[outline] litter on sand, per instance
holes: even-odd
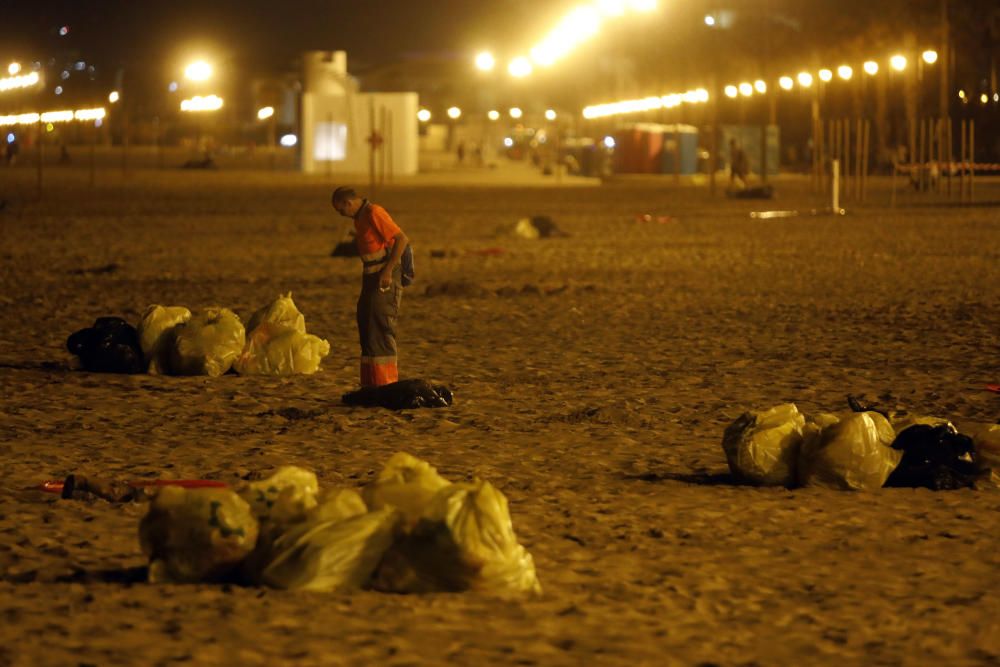
[[[219,376],[232,370],[244,375],[286,375],[315,373],[331,350],[328,341],[306,332],[305,319],[288,293],[277,298],[252,314],[246,328],[236,313],[226,308],[211,307],[192,312],[184,306],[149,305],[144,312],[136,329],[118,317],[99,317],[94,326],[74,333],[67,341],[68,350],[80,357],[84,370],[96,372]]]
[[[750,212],[749,216],[753,219],[768,219],[807,216],[846,215],[846,209],[838,208],[840,209],[810,209],[801,211],[797,210],[784,210],[756,211]]]
[[[441,385],[433,385],[423,379],[410,379],[376,387],[364,387],[358,390],[344,394],[341,399],[345,405],[371,407],[382,407],[394,410],[422,408],[449,407],[453,402],[453,394],[448,387]]]
[[[722,445],[732,475],[740,481],[763,486],[814,486],[845,490],[872,490],[884,487],[920,487],[936,490],[967,488],[994,478],[988,466],[997,464],[1000,453],[1000,425],[976,424],[963,425],[964,434],[946,419],[885,414],[848,397],[851,412],[802,415],[794,404],[782,404],[765,411],[744,413],[725,429]]]
[[[159,488],[139,526],[140,545],[149,559],[149,582],[233,582],[291,590],[336,591],[367,589],[398,593],[479,591],[502,597],[516,597],[541,593],[532,555],[517,541],[505,496],[488,482],[450,483],[427,463],[402,452],[393,455],[378,476],[359,492],[350,488],[321,491],[314,472],[291,466],[282,468],[269,478],[235,488],[189,489],[169,485]]]

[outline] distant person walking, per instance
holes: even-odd
[[[735,180],[739,179],[741,189],[745,189],[749,183],[747,179],[749,170],[748,158],[742,147],[737,144],[736,140],[731,138],[729,142],[730,162],[730,188],[733,189]]]
[[[457,161],[459,165],[464,164],[465,150],[466,150],[464,141],[459,141],[457,145],[456,151]]]
[[[358,196],[354,189],[342,185],[332,193],[332,205],[342,216],[354,218],[355,242],[363,264],[362,286],[357,305],[357,323],[361,349],[360,366],[360,383],[362,387],[384,385],[398,381],[396,327],[402,293],[400,260],[409,242],[408,237],[396,224],[384,208]]]
[[[9,166],[13,166],[16,163],[19,152],[19,145],[16,138],[8,140],[6,147],[6,162]]]

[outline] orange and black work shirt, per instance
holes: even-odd
[[[364,266],[363,270],[365,274],[379,273],[385,265],[388,259],[396,237],[401,231],[385,209],[378,205],[365,200],[362,206],[354,217],[355,235],[355,242]]]

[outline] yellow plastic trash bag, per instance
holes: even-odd
[[[362,495],[369,509],[376,510],[388,506],[393,506],[400,510],[409,522],[413,522],[422,516],[425,509],[438,491],[451,484],[437,473],[436,469],[427,463],[403,452],[397,452],[392,456],[376,479],[365,487]]]
[[[367,584],[386,551],[392,544],[401,516],[395,509],[386,508],[378,511],[332,520],[311,520],[292,526],[278,537],[269,548],[269,557],[253,578],[257,583],[288,590],[334,591],[362,588]]]
[[[148,372],[152,374],[164,374],[169,373],[170,351],[176,326],[190,320],[191,312],[184,306],[167,307],[153,304],[146,308],[137,327],[141,348]]]
[[[488,482],[451,484],[437,493],[412,531],[398,539],[386,554],[373,580],[373,587],[392,593],[477,590],[501,596],[513,596],[541,593],[541,588],[530,553],[516,540],[505,496]]]
[[[325,494],[318,506],[309,514],[309,521],[340,521],[364,514],[368,512],[368,508],[358,492],[352,489],[336,489]]]
[[[199,375],[220,376],[229,370],[233,363],[243,350],[245,343],[245,330],[237,315],[227,308],[213,307],[196,312],[188,322],[177,326],[171,353],[171,372],[178,375]]]
[[[762,412],[747,412],[733,422],[725,431],[722,444],[731,473],[738,479],[760,485],[791,486],[796,482],[796,467],[805,419],[793,403],[778,405]]]
[[[246,502],[231,490],[215,488],[190,490],[166,485],[154,496],[147,513],[140,522],[139,531],[140,542],[143,552],[150,558],[149,581],[154,583],[173,582],[198,582],[219,580],[235,572],[243,560],[255,547],[258,536],[258,523]]]
[[[313,374],[319,369],[322,359],[330,353],[330,346],[327,341],[318,337],[281,324],[263,322],[249,333],[246,345],[240,356],[235,361],[233,367],[240,375],[273,375],[282,376],[296,374]]]
[[[256,311],[250,318],[246,327],[247,333],[252,333],[257,327],[266,322],[285,326],[304,334],[306,330],[304,316],[295,305],[290,291],[288,294],[279,297],[266,306]]]
[[[1000,424],[963,421],[956,425],[958,432],[970,437],[976,449],[976,457],[979,462],[991,470],[990,481],[995,484],[1000,484]]]
[[[849,490],[870,490],[881,488],[902,457],[902,452],[891,448],[895,433],[892,426],[884,416],[875,412],[848,413],[833,422],[827,414],[823,425],[810,424],[806,427],[799,460],[799,482],[803,485]]]
[[[269,523],[283,525],[304,520],[318,504],[319,484],[314,472],[293,466],[286,466],[281,468],[268,478],[248,483],[238,490],[239,495],[248,503],[255,516],[264,524]]]

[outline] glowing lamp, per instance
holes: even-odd
[[[462,113],[460,108],[456,107],[457,106],[453,106],[447,109],[447,113],[448,117],[454,120],[460,118]]]
[[[475,58],[475,67],[481,71],[492,71],[495,66],[495,58],[489,51],[484,51],[477,54]]]
[[[513,59],[508,66],[508,71],[510,75],[516,78],[522,78],[531,74],[533,70],[531,63],[526,57],[520,56]]]
[[[213,69],[211,65],[203,60],[199,60],[187,65],[184,71],[185,77],[192,81],[205,81],[212,77]]]
[[[432,116],[430,110],[423,108],[425,109],[420,109],[417,113],[417,117],[420,122],[428,122]]]
[[[274,108],[270,106],[266,106],[259,109],[257,113],[257,118],[260,120],[266,120],[274,115]]]
[[[787,90],[791,90],[794,85],[794,81],[791,77],[787,76],[782,76],[779,80],[779,85],[782,89]]]
[[[841,79],[846,81],[851,79],[853,75],[853,70],[850,66],[846,65],[839,66],[837,71],[838,75]]]
[[[922,58],[925,63],[929,64],[933,64],[937,62],[938,58],[938,53],[934,50],[925,50],[922,54]]]
[[[895,54],[890,59],[890,65],[893,70],[898,71],[903,71],[907,65],[907,61],[906,57],[900,54]]]
[[[828,82],[832,80],[833,76],[833,72],[826,68],[819,70],[818,75],[820,79],[824,82]]]

